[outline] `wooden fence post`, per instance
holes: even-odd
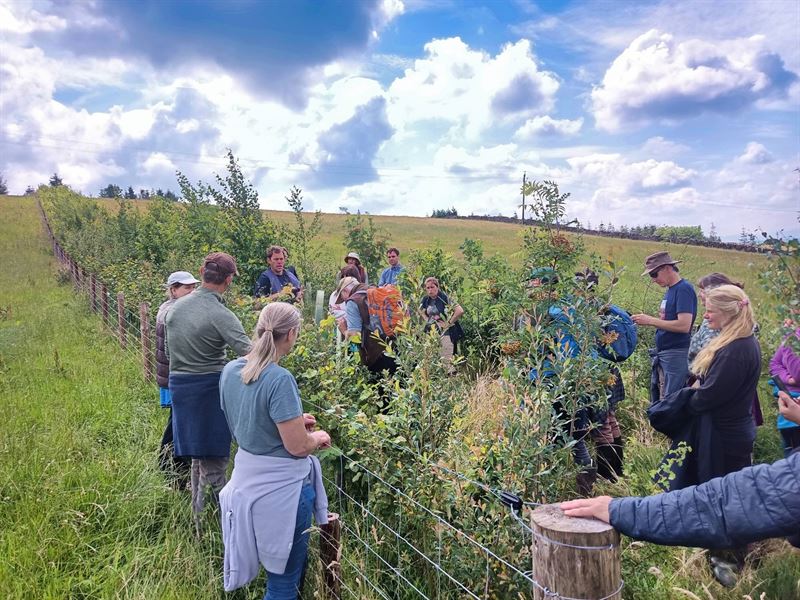
[[[127,332],[125,324],[125,301],[123,292],[119,292],[117,295],[117,314],[118,336],[119,342],[122,349],[125,349],[127,344]]]
[[[101,297],[101,306],[103,323],[110,327],[109,314],[109,305],[108,292],[107,287],[105,283],[101,283],[100,289]]]
[[[320,556],[323,567],[324,589],[324,597],[328,600],[339,600],[340,592],[341,570],[340,566],[341,556],[341,547],[340,543],[341,529],[339,515],[335,513],[328,513],[328,524],[320,526]]]
[[[140,331],[141,347],[144,379],[149,382],[153,377],[153,366],[150,360],[151,352],[151,343],[149,317],[149,304],[143,301],[140,305]]]
[[[579,598],[590,600],[597,599],[622,600],[622,591],[619,534],[613,527],[598,520],[566,517],[557,505],[547,505],[536,508],[531,515],[533,534],[533,577],[534,581],[533,598],[537,600],[565,597]]]
[[[90,292],[89,296],[90,302],[90,307],[93,312],[97,312],[97,283],[96,278],[94,272],[90,276]]]

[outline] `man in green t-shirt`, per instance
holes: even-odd
[[[166,317],[166,348],[170,363],[169,387],[173,405],[173,428],[175,455],[192,457],[192,505],[196,523],[203,509],[206,487],[211,486],[214,499],[226,482],[226,473],[230,450],[231,436],[225,417],[220,407],[219,380],[221,372],[227,361],[226,350],[229,346],[240,357],[250,350],[250,341],[239,320],[224,304],[223,296],[238,273],[234,258],[228,254],[216,252],[205,257],[200,271],[202,283],[194,292],[178,300]]]

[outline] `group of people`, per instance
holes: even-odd
[[[239,319],[224,304],[223,296],[238,274],[235,258],[223,252],[207,254],[200,268],[200,280],[184,270],[170,274],[165,285],[168,299],[160,306],[156,322],[156,356],[161,405],[170,408],[158,462],[176,488],[191,490],[191,505],[197,536],[202,535],[204,510],[209,497],[220,510],[224,545],[224,589],[233,590],[254,580],[262,564],[268,572],[266,600],[295,598],[303,583],[312,514],[320,525],[327,522],[327,500],[315,451],[330,446],[330,434],[317,428],[315,417],[303,411],[297,384],[292,374],[278,364],[291,351],[300,333],[301,313],[294,304],[302,299],[303,288],[295,270],[287,264],[288,254],[280,245],[267,248],[268,267],[255,284],[254,294],[271,300],[261,311],[252,339],[246,334]],[[370,317],[366,305],[368,279],[357,254],[350,252],[331,304],[331,311],[341,322],[348,338],[360,333],[362,353],[376,352],[365,364],[374,372],[396,369],[393,359],[379,343],[370,344]],[[463,311],[457,304],[448,314],[448,301],[434,278],[429,278],[420,310],[429,322],[453,331]],[[380,276],[381,287],[394,285],[402,268],[396,247],[387,252],[388,267]],[[227,474],[232,439],[238,447],[230,482]],[[240,357],[229,362],[227,356],[229,349]]]
[[[800,359],[785,339],[770,363],[780,414],[778,422],[787,458],[772,465],[751,466],[756,427],[763,422],[756,390],[761,372],[761,353],[752,306],[743,285],[718,272],[699,279],[700,297],[705,309],[701,326],[691,335],[697,312],[697,299],[691,284],[680,276],[678,262],[662,251],[647,257],[644,274],[666,290],[658,316],[635,314],[631,316],[638,326],[656,328],[656,348],[652,350],[651,401],[648,415],[653,426],[671,439],[673,445],[663,464],[670,473],[666,478],[669,492],[656,497],[617,499],[605,497],[563,503],[562,508],[568,516],[592,516],[610,523],[631,537],[667,544],[683,544],[726,549],[730,552],[709,554],[714,575],[725,585],[735,584],[734,572],[742,563],[748,542],[776,535],[793,535],[791,542],[800,544],[800,423]],[[677,453],[681,446],[689,452]]]
[[[191,489],[192,509],[198,534],[202,533],[202,516],[209,492],[220,508],[225,549],[225,590],[235,589],[255,579],[262,564],[268,572],[266,599],[294,598],[302,587],[307,555],[308,531],[313,514],[319,524],[327,522],[327,500],[315,451],[330,446],[331,438],[303,408],[295,378],[278,363],[291,351],[300,333],[301,314],[292,301],[301,299],[303,288],[282,247],[274,245],[267,250],[269,268],[260,276],[254,292],[283,302],[270,302],[261,310],[253,336],[248,338],[238,318],[224,305],[223,295],[239,272],[234,257],[217,251],[204,258],[198,281],[188,272],[174,272],[167,280],[168,299],[159,309],[156,334],[159,384],[162,404],[171,408],[162,442],[161,467],[173,474],[176,486]],[[699,280],[700,298],[706,307],[702,324],[692,336],[698,303],[692,285],[680,277],[676,261],[663,251],[647,258],[645,273],[666,290],[659,315],[633,314],[632,319],[641,327],[656,327],[656,347],[653,353],[650,420],[676,443],[685,442],[692,448],[672,481],[673,493],[649,499],[589,499],[561,505],[569,516],[592,516],[609,521],[626,534],[663,543],[732,546],[765,536],[800,531],[800,453],[788,454],[800,445],[800,359],[787,343],[780,346],[771,364],[784,423],[779,423],[788,458],[771,466],[749,468],[759,411],[756,390],[762,364],[752,307],[741,286],[718,272]],[[363,363],[374,372],[395,370],[394,357],[384,351],[386,340],[371,348],[371,317],[366,303],[371,288],[357,254],[350,252],[329,306],[344,335],[359,342]],[[589,433],[605,466],[601,474],[610,479],[622,474],[622,437],[612,409],[624,391],[618,369],[612,367],[617,377],[607,392],[610,408],[596,427],[576,428],[575,458],[589,471],[593,462],[579,445]],[[458,303],[451,303],[434,277],[428,277],[418,313],[425,324],[441,333],[443,357],[449,359],[463,331],[458,321],[465,312]],[[402,269],[397,248],[391,248],[377,290],[396,284]],[[556,273],[542,271],[531,277],[532,287],[550,282]],[[227,473],[232,438],[239,445],[230,482]],[[777,492],[795,494],[777,508],[769,506]],[[755,517],[743,513],[745,505],[769,507]],[[725,502],[714,501],[715,494],[725,494]],[[228,362],[229,349],[240,357]],[[580,490],[587,495],[592,483]]]
[[[191,505],[198,536],[202,534],[203,512],[208,496],[219,505],[225,546],[224,583],[226,591],[245,585],[257,576],[262,563],[268,571],[266,600],[295,599],[303,581],[312,513],[320,524],[327,522],[327,500],[315,451],[330,446],[330,435],[317,427],[315,417],[303,411],[296,380],[278,362],[290,352],[300,333],[301,314],[290,302],[270,302],[261,312],[252,338],[247,336],[238,318],[224,304],[223,295],[239,272],[234,257],[217,251],[206,256],[200,268],[200,281],[187,272],[172,273],[167,281],[168,300],[161,306],[157,319],[158,380],[162,404],[171,408],[162,444],[160,464],[171,473],[177,486],[191,489]],[[299,288],[297,277],[285,268],[286,256],[278,246],[267,251],[272,275],[266,275],[260,285],[270,295],[280,294],[286,285]],[[232,439],[236,440],[238,448],[231,480],[226,479]],[[227,361],[229,348],[240,358]]]

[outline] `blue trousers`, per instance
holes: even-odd
[[[306,569],[309,534],[307,530],[311,527],[313,510],[316,495],[313,486],[310,482],[305,482],[301,491],[298,508],[293,544],[285,570],[283,574],[277,574],[267,571],[267,582],[264,600],[296,600],[302,587]]]
[[[688,348],[682,349],[674,349],[658,351],[655,355],[653,362],[653,368],[656,372],[658,380],[658,388],[660,399],[665,397],[671,393],[681,389],[686,386],[687,378],[689,373],[688,362]]]

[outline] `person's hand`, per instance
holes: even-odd
[[[787,382],[786,383],[790,385],[796,385],[797,382],[795,378],[790,376],[790,377],[787,378]]]
[[[314,431],[316,424],[316,420],[314,416],[308,413],[303,413],[304,425],[306,430],[310,432]]]
[[[297,293],[295,297],[296,297],[297,302],[301,302],[303,300],[304,292],[305,291],[304,287],[301,287]]]
[[[788,394],[782,391],[780,391],[778,395],[778,404],[779,411],[782,416],[795,424],[800,425],[800,404]]]
[[[640,313],[632,315],[632,319],[636,325],[647,326],[652,326],[654,321],[654,317],[643,313]]]
[[[312,437],[316,440],[317,449],[322,449],[331,447],[331,440],[330,436],[327,432],[323,430],[311,432]]]
[[[601,496],[596,498],[580,499],[564,502],[559,505],[566,516],[573,517],[582,517],[595,518],[609,524],[609,506],[612,499],[610,496]]]

